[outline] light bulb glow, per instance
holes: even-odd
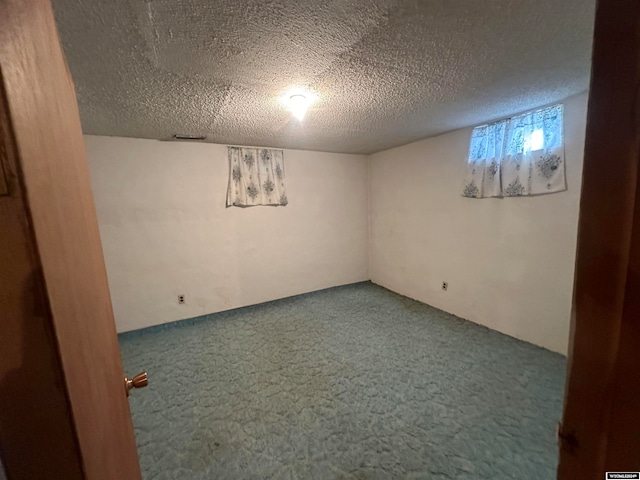
[[[296,94],[298,95],[292,95],[289,100],[289,107],[291,111],[296,118],[301,121],[303,120],[306,113],[307,107],[307,101],[305,95]]]
[[[536,151],[544,149],[544,135],[542,129],[536,129],[526,138],[524,148],[525,151]]]
[[[295,87],[290,89],[289,91],[280,97],[280,103],[288,109],[292,113],[294,117],[301,121],[303,120],[309,107],[316,99],[316,95],[313,93],[300,88]]]

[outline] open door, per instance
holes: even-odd
[[[9,480],[44,478],[72,480],[76,479],[135,480],[141,477],[114,321],[74,88],[61,48],[49,0],[0,0],[0,260],[2,264],[0,281],[0,456]]]
[[[599,480],[605,478],[605,472],[640,472],[640,123],[640,0],[600,0],[596,11],[591,86],[588,108],[583,180],[579,226],[573,320],[564,413],[560,433],[560,455],[559,478],[563,480]]]

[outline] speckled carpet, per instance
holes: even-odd
[[[484,328],[366,282],[327,290],[121,335],[120,340],[126,372],[149,371],[150,384],[146,390],[135,391],[130,400],[144,480],[177,479],[532,479],[554,479],[557,460],[554,428],[561,414],[566,358]]]

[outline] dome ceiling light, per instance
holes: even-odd
[[[292,113],[294,117],[301,121],[305,118],[306,113],[309,107],[315,102],[317,96],[313,93],[300,88],[292,88],[280,98],[281,103]]]

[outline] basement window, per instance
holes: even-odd
[[[226,206],[246,207],[262,205],[281,206],[286,206],[288,202],[285,187],[285,178],[283,151],[274,149],[260,148],[238,147],[229,146],[227,150],[229,163],[229,177]]]
[[[563,130],[563,105],[560,104],[529,112],[490,124],[475,127],[472,133],[464,180],[462,196],[472,198],[528,196],[562,191],[566,189]]]

